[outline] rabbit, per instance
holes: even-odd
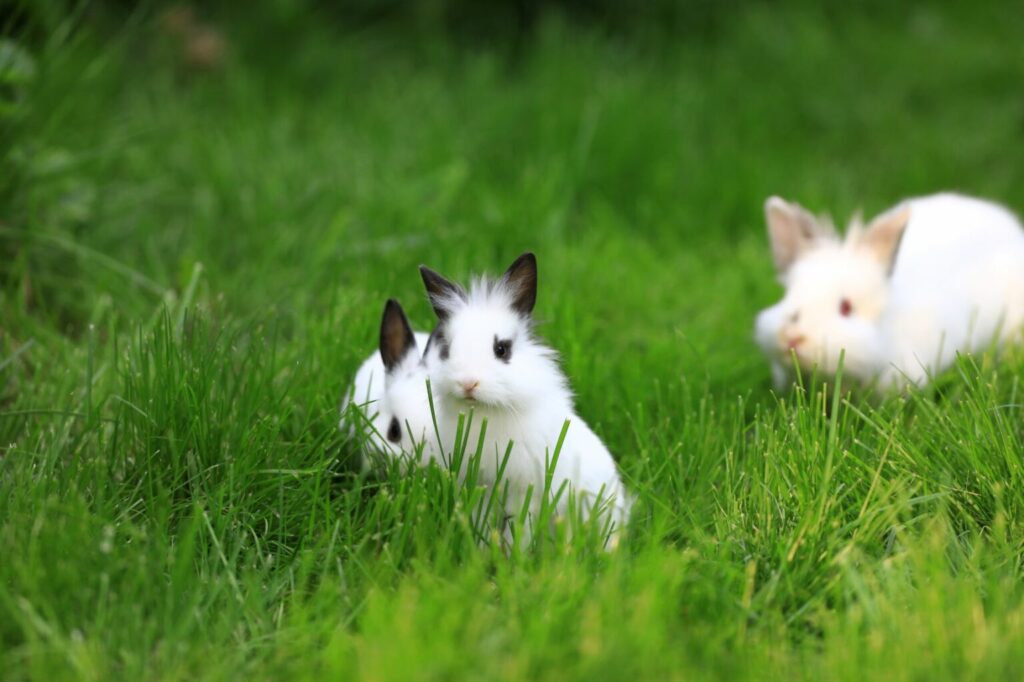
[[[473,422],[466,441],[473,447],[478,443],[482,424],[486,420],[484,447],[480,465],[481,479],[494,486],[508,446],[512,444],[502,484],[508,484],[505,512],[510,516],[518,515],[529,494],[531,518],[539,510],[545,485],[546,461],[551,458],[566,420],[570,423],[551,481],[552,494],[568,483],[555,508],[557,516],[569,512],[570,498],[576,499],[585,518],[593,518],[599,510],[602,522],[610,530],[609,547],[615,546],[629,516],[633,499],[623,486],[615,461],[603,442],[575,412],[568,381],[558,365],[556,353],[535,337],[532,313],[537,295],[537,264],[533,253],[524,253],[497,280],[479,278],[466,290],[423,265],[419,270],[438,320],[427,351],[432,386],[442,412],[448,416],[440,427],[443,444],[451,448],[457,415],[473,412]]]
[[[957,353],[975,352],[1021,339],[1024,322],[1024,229],[1010,210],[990,202],[948,192],[906,200],[875,218],[865,228],[856,216],[841,240],[827,219],[818,219],[800,206],[773,196],[766,201],[765,212],[776,269],[785,290],[783,300],[756,316],[755,340],[769,358],[776,386],[782,388],[792,380],[792,357],[804,369],[815,367],[826,375],[835,375],[843,351],[843,375],[885,391],[926,385],[931,377],[952,365]]]
[[[427,370],[420,349],[426,347],[430,336],[426,333],[413,331],[401,306],[395,299],[389,299],[384,308],[381,324],[379,350],[363,362],[342,402],[340,428],[354,438],[361,432],[370,455],[401,456],[419,456],[423,464],[435,458],[437,444],[434,423],[436,412],[432,414],[427,393]],[[362,413],[355,419],[348,413],[354,408]],[[363,469],[367,468],[369,458],[363,457]]]

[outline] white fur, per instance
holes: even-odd
[[[493,486],[510,441],[513,445],[502,481],[508,484],[507,515],[518,515],[531,488],[530,513],[537,514],[544,489],[546,464],[552,456],[565,421],[571,422],[549,487],[553,495],[566,483],[555,512],[565,515],[573,497],[587,519],[595,514],[594,502],[599,499],[602,522],[611,521],[613,544],[628,520],[632,500],[623,485],[611,453],[581,417],[576,414],[567,380],[557,364],[555,352],[541,344],[533,335],[530,321],[511,309],[509,293],[498,283],[478,280],[465,298],[451,296],[437,303],[448,311],[448,320],[441,325],[442,338],[427,351],[434,392],[446,417],[440,429],[446,449],[453,446],[458,415],[472,413],[473,424],[468,435],[468,453],[475,453],[483,421],[487,421],[480,473],[485,482]],[[512,341],[511,359],[507,364],[494,355],[494,338]],[[465,399],[459,382],[480,382],[472,400]],[[440,347],[448,343],[448,359],[440,358]]]
[[[420,354],[426,346],[430,335],[423,332],[415,332],[417,348],[410,351],[390,373],[386,372],[380,352],[376,351],[364,361],[357,372],[352,386],[342,400],[340,428],[345,429],[348,425],[348,434],[354,438],[361,434],[369,455],[382,455],[390,457],[414,456],[419,450],[424,463],[437,457],[437,441],[426,388],[427,369]],[[401,443],[393,443],[386,439],[392,418],[397,418],[401,427]],[[362,418],[352,419],[346,416],[353,402],[362,413]],[[364,457],[364,469],[368,458]]]
[[[844,374],[865,383],[877,380],[881,388],[924,384],[929,377],[951,365],[957,353],[975,352],[1020,338],[1024,322],[1024,229],[1013,214],[995,203],[953,194],[941,194],[908,200],[909,218],[891,270],[864,246],[864,231],[854,224],[842,242],[823,228],[781,278],[787,290],[782,301],[757,316],[755,338],[769,358],[777,385],[791,380],[791,360],[787,339],[805,337],[796,349],[798,362],[805,368],[816,366],[826,374],[835,374],[841,349],[845,351]],[[854,312],[848,318],[839,315],[839,300],[849,298]],[[774,198],[768,202],[769,213],[786,203]]]

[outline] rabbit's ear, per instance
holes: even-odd
[[[910,205],[904,204],[877,217],[866,227],[860,236],[857,243],[868,250],[886,269],[888,273],[892,272],[901,242],[911,215]]]
[[[512,301],[512,309],[524,316],[529,316],[535,306],[538,282],[536,256],[531,252],[526,252],[516,259],[501,278],[501,285],[508,290]]]
[[[421,265],[419,269],[427,292],[434,310],[439,320],[444,321],[449,317],[449,302],[453,299],[466,299],[466,295],[463,289],[457,284],[450,281],[424,265]]]
[[[776,270],[780,276],[785,275],[796,260],[805,252],[820,240],[832,236],[831,230],[826,226],[821,225],[815,216],[798,204],[787,202],[777,196],[772,196],[765,202],[765,214]]]
[[[390,372],[408,353],[416,350],[417,346],[414,333],[400,304],[394,299],[389,299],[384,309],[380,332],[380,352],[386,371]]]

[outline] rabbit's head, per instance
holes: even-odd
[[[401,454],[416,455],[423,446],[425,455],[432,452],[433,421],[426,388],[428,372],[412,329],[400,304],[395,299],[389,299],[384,309],[380,332],[380,354],[385,370],[383,399],[375,406],[376,414],[373,420],[373,432],[371,438],[379,451],[386,455],[396,456]]]
[[[815,369],[827,375],[836,374],[842,352],[845,373],[862,381],[869,381],[884,362],[886,348],[882,322],[890,295],[890,279],[895,266],[900,243],[910,216],[910,206],[902,205],[879,216],[865,228],[855,216],[844,238],[840,240],[829,220],[817,218],[799,205],[772,196],[765,204],[767,224],[776,268],[786,293],[779,303],[761,312],[756,320],[756,341],[774,363],[789,367],[794,357],[803,370]]]
[[[494,408],[517,412],[552,390],[565,391],[564,379],[554,364],[554,352],[534,338],[532,313],[537,295],[537,264],[533,253],[525,253],[516,260],[501,277],[495,280],[480,277],[466,290],[425,266],[421,266],[422,277],[439,322],[429,344],[427,355],[431,357],[432,375],[438,393],[457,403],[460,408]]]

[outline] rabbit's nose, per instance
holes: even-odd
[[[804,335],[795,335],[787,337],[786,341],[786,345],[787,349],[792,350],[797,348],[804,343],[806,339]]]
[[[472,398],[474,392],[479,385],[479,380],[463,380],[457,383],[462,390],[465,398]]]

